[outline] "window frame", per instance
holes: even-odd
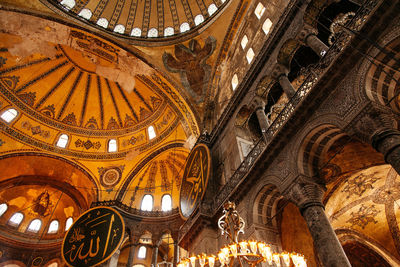
[[[18,118],[19,114],[20,114],[18,110],[12,107],[9,107],[5,109],[1,112],[0,117],[0,119],[4,122],[8,124],[11,124],[13,122]],[[11,110],[13,110],[17,113],[14,115],[13,113],[13,117],[9,120],[5,120],[7,119],[3,118],[3,115],[7,113],[11,113],[12,114]]]
[[[140,207],[141,212],[142,211],[153,211],[154,207],[154,199],[153,195],[149,194],[145,194],[142,199]],[[144,209],[143,207],[145,199],[148,195],[151,199],[151,209]]]
[[[39,232],[42,227],[42,220],[38,219],[40,218],[36,218],[34,219],[29,223],[27,229],[26,227],[26,232],[32,233],[36,234],[39,233]],[[39,222],[39,226],[38,229],[30,229],[31,225],[35,222],[37,221]]]
[[[170,194],[164,194],[161,199],[161,211],[166,212],[171,211],[172,209],[172,198]],[[170,200],[170,204],[169,209],[165,210],[164,211],[163,206],[164,198],[166,197],[168,196]]]
[[[13,227],[18,228],[21,224],[23,221],[25,217],[25,215],[21,212],[15,212],[10,218],[7,223],[9,225]],[[13,222],[12,219],[16,214],[21,214],[22,216],[21,220],[17,223]]]

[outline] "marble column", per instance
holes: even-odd
[[[154,245],[153,247],[152,260],[152,265],[153,267],[157,267],[158,250],[158,245]]]
[[[309,34],[305,39],[305,41],[306,45],[310,47],[319,57],[321,57],[325,55],[328,49],[328,46],[323,43],[315,34]]]
[[[320,57],[324,56],[328,50],[328,46],[323,43],[317,36],[317,32],[318,33],[317,29],[312,26],[305,24],[303,28],[299,33],[297,37],[298,40],[305,45],[309,47]]]
[[[357,117],[353,121],[348,128],[352,128],[346,131],[351,135],[354,135],[366,142],[369,142],[376,150],[384,155],[385,162],[389,164],[395,169],[398,174],[400,174],[400,132],[397,128],[397,122],[398,120],[389,108],[376,104],[371,104]]]
[[[283,73],[280,75],[279,75],[277,79],[285,94],[287,95],[289,99],[293,97],[296,91],[295,90],[288,78],[287,74]]]
[[[259,124],[261,130],[264,137],[265,137],[267,131],[270,125],[270,124],[264,110],[265,108],[265,104],[264,100],[260,97],[258,97],[258,96],[254,98],[252,102],[252,106],[255,110],[256,114]]]
[[[374,133],[371,139],[372,145],[376,150],[384,155],[385,162],[389,164],[396,170],[399,175],[400,173],[400,131],[393,129],[388,128],[380,129]]]
[[[321,201],[323,196],[324,190],[317,184],[307,181],[307,178],[300,178],[292,184],[289,188],[284,191],[283,195],[298,206],[306,222],[314,242],[314,247],[323,266],[336,267],[350,267],[351,265],[325,213],[323,205]]]
[[[176,241],[174,241],[174,255],[173,266],[176,267],[179,261],[179,249],[178,242]]]
[[[127,267],[131,267],[133,264],[134,257],[135,253],[135,250],[136,246],[132,243],[131,242],[129,250],[129,254],[127,263]]]
[[[116,267],[118,266],[118,262],[120,253],[120,250],[116,250],[116,252],[114,253],[110,259],[109,264],[108,266],[111,267]]]

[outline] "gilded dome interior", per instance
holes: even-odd
[[[92,25],[103,30],[126,37],[139,38],[148,38],[152,39],[179,36],[198,30],[206,25],[214,17],[221,12],[229,0],[206,0],[198,1],[192,0],[178,1],[172,0],[153,1],[149,0],[141,1],[136,0],[120,1],[106,0],[102,1],[94,0],[83,1],[67,0],[48,1],[69,16],[71,15]]]

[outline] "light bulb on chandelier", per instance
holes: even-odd
[[[251,240],[246,240],[238,241],[238,234],[243,233],[245,224],[243,220],[236,211],[234,203],[228,202],[224,206],[223,216],[221,216],[218,221],[218,227],[222,230],[222,235],[226,234],[231,241],[231,243],[224,247],[222,247],[216,256],[203,254],[187,258],[181,259],[177,266],[180,267],[199,267],[229,266],[229,267],[233,266],[235,260],[239,260],[239,265],[243,267],[246,262],[249,266],[253,267],[262,262],[266,262],[267,264],[272,266],[273,264],[278,267],[288,267],[292,266],[299,267],[306,267],[307,265],[304,256],[296,253],[281,252],[281,253],[274,252],[269,244],[261,241]],[[217,260],[221,263],[217,266]],[[198,265],[195,264],[197,260]]]

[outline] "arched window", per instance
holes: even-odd
[[[204,23],[204,19],[203,15],[200,14],[196,16],[194,20],[196,26],[202,23],[203,21]]]
[[[153,199],[152,195],[146,194],[143,198],[141,204],[141,210],[146,211],[152,211],[153,209]]]
[[[117,143],[116,139],[110,139],[108,143],[108,152],[117,152]]]
[[[124,34],[125,30],[125,26],[120,24],[118,25],[116,25],[114,29],[114,32],[122,34]]]
[[[235,90],[238,84],[238,79],[237,74],[235,74],[232,79],[232,89]]]
[[[27,230],[30,232],[36,233],[40,230],[41,226],[42,223],[40,219],[34,219],[29,225]]]
[[[6,203],[2,203],[1,205],[0,203],[0,217],[7,211],[8,207]]]
[[[133,28],[130,35],[132,36],[139,37],[141,36],[141,29],[136,27],[137,28]]]
[[[170,195],[168,194],[167,194],[162,197],[161,208],[162,211],[170,211],[172,208],[172,200]]]
[[[155,130],[153,126],[149,126],[148,128],[148,132],[149,140],[150,140],[156,137],[156,135]]]
[[[182,33],[187,31],[190,30],[190,26],[189,23],[185,22],[181,24],[180,28],[180,32]]]
[[[147,258],[146,257],[146,247],[144,246],[140,246],[138,252],[138,258],[143,259]]]
[[[148,37],[155,38],[153,37],[158,37],[158,30],[155,28],[151,28],[148,32]]]
[[[65,8],[69,10],[70,9],[72,9],[75,5],[75,1],[73,0],[62,0],[60,4],[64,6]]]
[[[14,214],[13,214],[8,223],[13,226],[19,226],[22,221],[24,217],[24,215],[22,213],[18,212]]]
[[[80,16],[88,20],[91,18],[92,14],[92,13],[89,9],[85,8],[83,9],[79,12],[78,16]]]
[[[251,63],[255,55],[253,49],[251,48],[250,47],[246,54],[246,57],[249,64]]]
[[[97,21],[97,25],[102,26],[100,27],[107,28],[108,26],[108,20],[105,18],[101,18]]]
[[[57,220],[53,220],[50,224],[48,229],[48,233],[50,234],[53,233],[57,233],[57,232],[59,228],[59,222]]]
[[[58,263],[56,262],[54,262],[49,265],[46,267],[58,267]]]
[[[68,231],[71,226],[72,226],[73,222],[73,218],[71,217],[69,217],[66,221],[65,227],[65,231]]]
[[[248,42],[248,38],[247,35],[244,35],[241,41],[241,45],[242,49],[246,49],[244,48],[246,47]]]
[[[68,135],[64,134],[61,134],[56,144],[56,146],[60,147],[61,148],[66,148],[69,138]]]
[[[211,4],[208,8],[208,12],[211,17],[217,10],[218,9],[216,5],[215,4]]]
[[[172,27],[168,27],[164,29],[164,35],[165,37],[174,35],[174,28]]]
[[[269,32],[272,26],[272,22],[268,17],[263,24],[262,28],[265,34],[268,35]]]
[[[260,19],[264,13],[265,12],[265,8],[263,4],[260,2],[259,2],[254,12],[257,18]]]
[[[8,123],[9,123],[14,120],[17,116],[18,115],[18,111],[17,110],[13,108],[10,108],[6,110],[1,114],[0,118],[4,121]]]

